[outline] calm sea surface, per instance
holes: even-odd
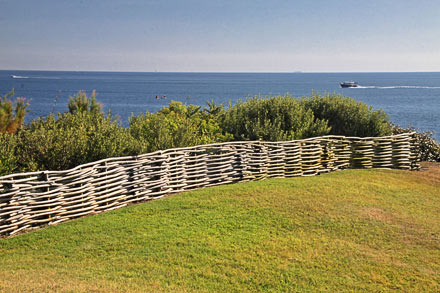
[[[83,89],[90,93],[94,88],[97,92],[97,99],[102,102],[106,111],[111,109],[112,114],[119,115],[123,124],[127,127],[129,115],[148,111],[153,112],[168,104],[171,99],[190,104],[204,105],[206,100],[214,100],[220,103],[234,102],[250,95],[275,95],[289,93],[296,97],[310,96],[313,90],[319,93],[340,93],[372,106],[376,109],[382,108],[391,118],[394,123],[404,126],[411,125],[422,131],[430,130],[435,132],[435,137],[440,141],[440,72],[436,73],[131,73],[109,72],[71,72],[49,71],[0,71],[0,94],[3,95],[14,88],[17,96],[31,99],[30,112],[27,117],[28,121],[39,116],[44,116],[52,112],[62,112],[67,110],[67,102],[70,96]],[[339,88],[340,81],[357,81],[361,88]],[[155,96],[164,97],[156,100]]]

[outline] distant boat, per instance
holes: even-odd
[[[352,81],[348,81],[350,82],[341,82],[340,84],[341,88],[348,88],[359,87],[359,86],[356,82]]]
[[[27,78],[29,77],[23,76],[11,75],[11,78],[18,79],[22,79]]]

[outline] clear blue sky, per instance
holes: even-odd
[[[440,71],[440,1],[414,0],[294,0],[217,0],[101,0],[0,0],[0,69],[75,70],[222,72],[290,72],[295,71],[318,72],[368,71]]]

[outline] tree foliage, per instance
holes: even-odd
[[[85,91],[80,91],[76,94],[70,97],[68,104],[68,109],[71,114],[73,114],[81,112],[89,112],[94,114],[98,113],[102,111],[102,105],[96,101],[96,92],[94,89],[90,97],[88,97]]]
[[[27,108],[29,105],[25,98],[16,98],[15,101],[11,101],[14,95],[14,89],[11,92],[3,96],[0,101],[0,133],[15,133],[23,126],[25,116],[27,112]]]

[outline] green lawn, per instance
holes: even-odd
[[[80,219],[7,239],[0,239],[0,291],[70,291],[77,292],[104,291],[224,291],[348,291],[359,290],[378,291],[399,290],[420,292],[440,290],[440,172],[428,171],[349,170],[314,177],[283,179],[275,179],[210,188],[189,192],[107,213]]]

